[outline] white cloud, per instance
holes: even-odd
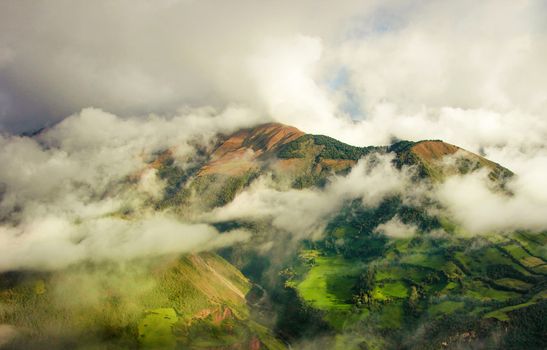
[[[244,109],[230,108],[220,113],[210,109],[200,110],[189,110],[173,117],[150,116],[145,118],[124,119],[97,109],[87,109],[68,118],[34,138],[10,136],[0,136],[0,162],[4,165],[0,174],[0,270],[19,268],[58,268],[84,260],[130,259],[145,256],[178,253],[207,249],[249,238],[245,233],[237,232],[221,235],[209,225],[183,223],[159,213],[143,211],[142,207],[147,198],[162,197],[164,184],[158,178],[155,170],[148,167],[146,160],[152,153],[175,147],[174,155],[183,163],[196,152],[192,143],[197,142],[206,147],[212,143],[218,132],[232,132],[253,123],[253,117]],[[133,220],[119,219],[115,214],[129,207],[139,213]],[[127,176],[141,174],[139,181],[135,186],[128,185]]]
[[[76,222],[65,217],[55,216],[27,219],[25,223],[14,227],[6,225],[0,226],[0,271],[23,268],[36,269],[57,269],[83,261],[125,261],[130,259],[201,251],[220,247],[247,240],[250,235],[244,231],[229,232],[221,235],[212,227],[204,224],[190,224],[181,222],[175,218],[159,213],[151,213],[137,219],[127,220],[114,217],[103,217]]]
[[[410,170],[406,168],[401,172],[392,165],[393,154],[383,155],[366,157],[360,160],[347,176],[337,176],[323,189],[314,188],[298,190],[294,189],[284,190],[277,190],[269,178],[264,177],[255,182],[247,189],[241,193],[230,203],[225,206],[205,215],[210,220],[228,220],[245,218],[256,219],[269,219],[274,227],[293,233],[297,237],[319,237],[327,222],[346,201],[360,198],[365,206],[375,207],[385,197],[404,193],[409,183]]]
[[[319,133],[328,133],[328,128],[332,124],[336,106],[329,100],[329,96],[317,83],[319,64],[323,47],[320,38],[300,35],[293,39],[287,40],[270,40],[262,45],[258,52],[250,60],[250,72],[258,88],[259,98],[265,101],[268,112],[281,122],[306,130],[312,130]]]
[[[264,101],[257,101],[256,87],[248,73],[248,60],[263,43],[271,38],[284,38],[290,41],[295,34],[330,37],[351,17],[369,11],[371,5],[363,6],[359,1],[349,1],[338,4],[333,12],[331,2],[306,0],[297,2],[285,0],[272,2],[237,1],[220,5],[217,1],[164,1],[151,3],[147,1],[75,1],[55,0],[46,2],[26,2],[2,3],[0,14],[0,47],[8,48],[16,59],[8,61],[0,74],[1,87],[0,92],[9,95],[12,107],[1,123],[6,127],[18,130],[35,127],[47,120],[56,120],[88,106],[96,106],[120,115],[172,112],[181,105],[213,105],[219,108],[233,102],[243,102],[259,107],[264,106]]]
[[[542,190],[537,192],[536,183],[528,183],[526,177],[518,177],[508,183],[508,189],[512,191],[513,195],[507,195],[503,193],[492,191],[489,187],[486,173],[482,171],[464,176],[457,176],[450,178],[437,189],[437,196],[441,203],[447,208],[453,219],[460,224],[470,233],[509,232],[520,229],[536,231],[544,231],[547,227],[547,218],[544,214],[547,210],[547,198]]]
[[[141,191],[147,194],[152,198],[159,199],[163,194],[165,186],[165,182],[160,179],[157,174],[157,169],[147,169],[141,176],[139,181],[138,188]]]
[[[414,225],[408,225],[403,223],[397,215],[390,220],[385,223],[381,224],[376,227],[374,231],[377,232],[382,233],[389,237],[394,238],[408,238],[413,236],[417,231],[417,227]]]
[[[256,119],[244,109],[230,108],[221,113],[216,113],[212,110],[192,110],[170,118],[152,115],[148,117],[124,119],[97,109],[86,109],[48,130],[36,138],[17,137],[13,136],[0,137],[0,161],[3,165],[3,169],[0,173],[0,182],[8,186],[0,207],[0,214],[4,214],[20,204],[38,203],[49,205],[63,206],[69,211],[76,197],[79,202],[98,202],[96,198],[101,196],[107,191],[113,191],[126,176],[139,172],[146,167],[145,160],[149,155],[172,147],[176,149],[175,154],[182,159],[193,154],[194,150],[191,144],[194,140],[206,145],[220,132],[231,132],[254,123]]]

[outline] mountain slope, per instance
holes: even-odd
[[[275,123],[266,124],[250,129],[242,130],[232,135],[217,148],[212,152],[210,161],[201,168],[198,175],[222,174],[227,175],[240,175],[256,167],[256,160],[273,153],[285,144],[290,142],[302,136],[304,133],[295,128]]]
[[[27,349],[55,348],[95,346],[113,348],[173,348],[183,346],[193,349],[278,349],[284,347],[266,329],[250,320],[245,296],[252,286],[247,279],[226,261],[212,252],[185,256],[173,261],[168,260],[134,261],[131,266],[111,265],[84,265],[50,273],[13,273],[0,276],[0,323],[15,326],[20,335],[12,346]]]
[[[544,320],[547,314],[547,233],[507,232],[466,235],[433,194],[436,188],[452,176],[485,171],[501,196],[511,196],[503,185],[513,175],[509,170],[476,154],[441,141],[400,141],[388,146],[355,147],[326,136],[306,134],[290,126],[272,123],[219,136],[216,148],[201,147],[186,164],[174,159],[174,147],[150,156],[147,168],[127,179],[126,188],[130,192],[147,171],[153,171],[165,185],[164,192],[144,203],[144,207],[113,213],[128,221],[146,211],[166,211],[192,223],[203,219],[222,233],[241,228],[251,235],[251,239],[212,252],[126,262],[122,264],[85,263],[50,273],[12,272],[0,275],[0,324],[14,325],[21,335],[11,344],[13,348],[69,347],[221,349],[284,349],[289,342],[294,349],[377,349],[546,348]],[[380,196],[377,202],[365,202],[368,193],[338,197],[331,184],[350,177],[353,170],[364,172],[355,178],[362,182],[381,161],[385,158],[393,176],[405,177],[409,186]],[[217,219],[213,214],[247,191],[259,194],[251,200],[272,194],[276,196],[265,204],[250,201],[267,215],[243,215],[233,219]],[[319,223],[313,232],[291,232],[276,224],[286,212],[274,207],[295,204],[291,209],[299,213],[300,205],[313,208],[289,219],[304,222],[310,216]],[[314,200],[331,210],[314,218]],[[359,182],[343,187],[346,192],[358,191]],[[368,191],[376,190],[387,178],[381,177]],[[407,187],[422,190],[406,196]]]
[[[347,203],[329,224],[321,240],[301,243],[298,254],[273,270],[282,277],[276,283],[267,282],[272,277],[253,277],[275,295],[277,314],[286,324],[276,324],[277,332],[298,339],[309,337],[306,330],[294,326],[288,319],[308,315],[301,323],[316,330],[323,321],[327,324],[320,346],[344,349],[360,348],[404,348],[514,347],[541,348],[544,344],[540,319],[546,314],[546,256],[542,252],[546,234],[517,233],[510,235],[491,234],[484,237],[462,237],[449,217],[433,215],[427,207],[406,203],[396,196],[385,199],[377,208],[366,208],[358,201]],[[365,155],[395,153],[394,164],[399,167],[410,166],[416,170],[415,183],[439,183],[454,175],[471,173],[483,169],[487,171],[492,182],[503,187],[504,181],[513,175],[509,170],[478,155],[441,141],[399,142],[390,146],[370,147],[354,147],[321,135],[303,135],[281,147],[276,154],[259,159],[262,172],[271,171],[280,178],[290,178],[290,187],[297,188],[322,186],[334,174],[345,174]],[[378,227],[395,221],[415,227],[417,231],[408,238],[388,237]],[[245,248],[238,253],[230,252],[226,256],[251,275],[262,274],[244,261],[253,251]],[[286,302],[300,304],[290,297],[292,289],[303,304],[295,310],[286,307]],[[538,327],[525,329],[527,318],[536,320]],[[515,337],[520,331],[528,335]]]
[[[399,163],[409,165],[418,164],[420,168],[420,172],[423,176],[427,176],[437,181],[441,181],[448,176],[459,174],[466,174],[484,168],[488,169],[490,178],[495,181],[501,181],[512,176],[512,172],[498,164],[478,155],[451,144],[438,140],[427,140],[417,142],[401,141],[390,146],[388,150],[396,153]]]

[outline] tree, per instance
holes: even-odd
[[[353,288],[354,293],[352,299],[353,302],[358,306],[365,305],[369,305],[373,300],[371,293],[374,288],[375,284],[375,268],[367,267],[358,277],[356,282]]]
[[[406,302],[406,306],[409,313],[414,316],[418,316],[420,312],[419,308],[419,304],[420,294],[415,285],[411,286],[410,295]]]

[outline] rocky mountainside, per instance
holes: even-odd
[[[283,146],[301,137],[305,134],[298,129],[278,124],[273,123],[261,125],[255,128],[242,130],[229,137],[211,154],[210,161],[201,168],[198,175],[222,174],[227,175],[240,175],[257,167],[257,161],[267,158],[269,156],[275,156],[276,152]]]

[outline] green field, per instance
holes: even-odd
[[[393,241],[383,255],[372,262],[355,259],[346,259],[339,255],[326,255],[320,250],[303,250],[299,255],[301,263],[299,277],[293,283],[301,297],[313,307],[324,312],[324,319],[338,330],[359,320],[364,320],[378,329],[393,330],[405,327],[410,320],[407,310],[412,288],[414,295],[413,310],[438,320],[455,313],[476,317],[486,313],[486,317],[507,320],[507,312],[531,305],[531,301],[493,311],[492,305],[519,300],[525,292],[534,287],[534,275],[519,262],[531,256],[521,247],[510,245],[506,238],[499,236],[495,244],[480,238],[476,249],[466,250],[471,244],[463,240],[436,242],[427,239],[415,241],[407,239]],[[352,298],[358,275],[368,269],[374,270],[372,289],[368,293],[368,299],[357,310]],[[444,245],[455,247],[452,254],[442,254]],[[508,256],[504,249],[511,251],[512,255]],[[439,301],[440,296],[447,298]],[[343,231],[334,231],[339,235]]]
[[[408,290],[404,283],[400,281],[393,282],[381,282],[376,285],[372,293],[373,297],[378,300],[383,301],[388,300],[392,298],[406,298],[408,295]]]
[[[415,254],[407,255],[400,261],[403,263],[416,266],[428,268],[436,270],[441,270],[446,263],[446,259],[439,255],[433,255],[421,253],[417,253]]]
[[[510,318],[508,314],[512,311],[528,307],[535,304],[540,301],[547,299],[547,291],[541,291],[535,295],[527,302],[515,305],[502,308],[488,313],[484,315],[484,318],[493,318],[497,319],[501,321],[508,321]]]
[[[521,246],[515,243],[511,243],[503,246],[502,249],[521,265],[530,271],[536,274],[540,274],[547,275],[547,264],[544,260],[537,256],[532,255]],[[528,247],[534,249],[530,244]],[[538,250],[537,246],[535,250]]]
[[[529,289],[533,286],[532,285],[523,281],[517,279],[509,278],[503,278],[495,280],[495,283],[502,286],[513,288],[525,291]]]
[[[429,270],[420,267],[408,266],[404,266],[396,265],[398,266],[388,265],[384,266],[380,265],[376,268],[375,280],[379,282],[387,280],[401,280],[405,278],[410,279],[416,282],[421,281],[427,277]]]
[[[504,253],[503,250],[495,247],[487,247],[485,248],[470,252],[458,252],[454,255],[457,262],[459,262],[466,270],[478,275],[484,275],[488,266],[497,265],[503,265],[508,266],[524,276],[529,276],[532,274],[519,264],[515,262]]]
[[[380,313],[379,326],[383,328],[392,329],[400,329],[403,321],[404,313],[402,303],[398,302],[399,303],[391,303],[386,305],[381,309]]]
[[[506,301],[510,299],[519,297],[521,295],[514,292],[506,291],[495,289],[490,287],[484,283],[479,281],[470,281],[465,284],[466,289],[464,293],[465,296],[476,299],[482,301]]]
[[[517,233],[519,234],[514,234],[512,238],[519,242],[519,243],[534,255],[546,261],[547,261],[547,233],[540,234],[526,233]]]
[[[440,303],[432,305],[429,309],[429,313],[434,316],[450,314],[454,312],[459,309],[463,308],[466,304],[462,301],[444,301]]]
[[[316,257],[314,266],[310,269],[301,282],[297,284],[297,289],[302,298],[311,304],[312,306],[321,310],[349,310],[351,306],[350,303],[352,296],[352,288],[361,269],[361,264],[346,260],[341,257]]]
[[[138,325],[138,339],[142,346],[146,348],[156,348],[171,349],[176,346],[176,339],[172,331],[172,327],[178,320],[175,310],[171,308],[160,308],[149,310],[144,318]]]

